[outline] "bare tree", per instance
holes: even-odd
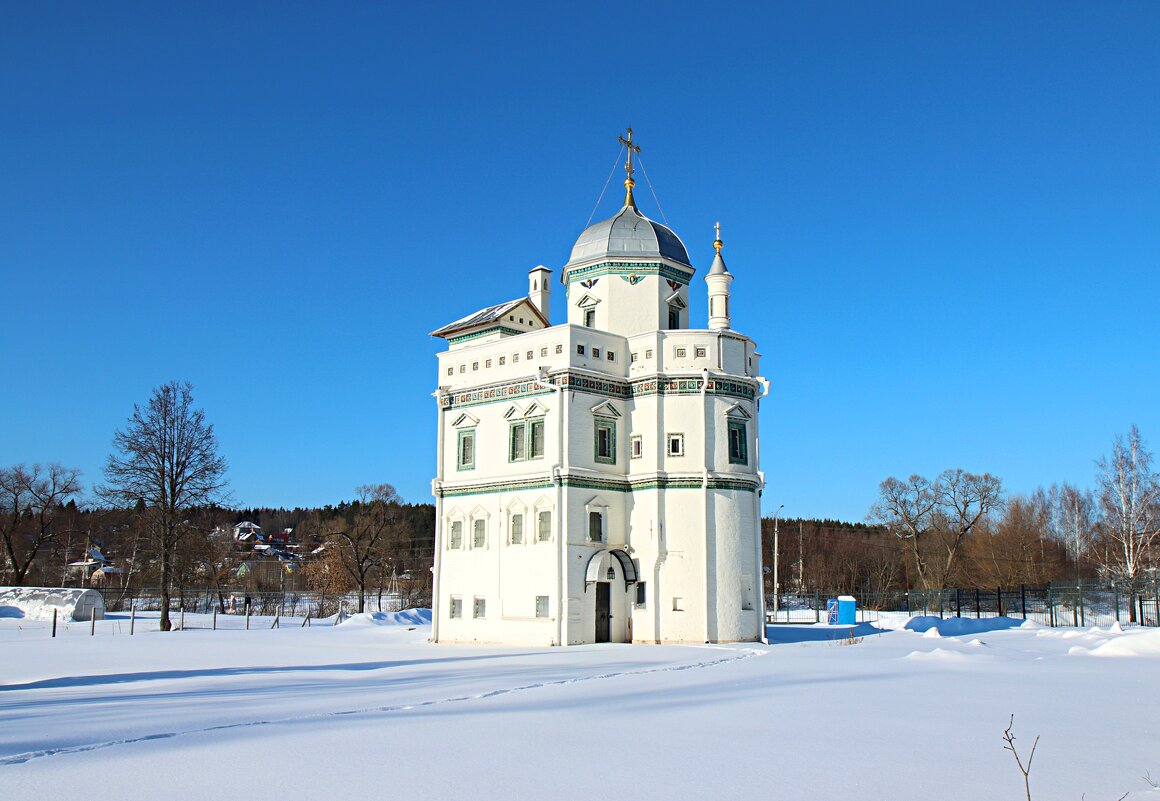
[[[1053,485],[1047,493],[1046,498],[1050,514],[1049,518],[1052,535],[1069,550],[1075,561],[1077,580],[1080,574],[1082,560],[1089,547],[1098,517],[1098,508],[1093,493],[1089,490],[1082,490],[1068,483]]]
[[[81,492],[80,471],[53,463],[46,466],[35,464],[29,467],[22,464],[0,470],[0,537],[3,541],[5,559],[12,584],[19,586],[23,584],[38,555],[58,538],[62,531],[60,523],[65,502]]]
[[[1101,458],[1097,463],[1097,478],[1100,505],[1104,515],[1107,535],[1114,545],[1110,555],[1112,561],[1104,567],[1129,582],[1132,595],[1130,621],[1136,622],[1135,597],[1136,583],[1150,558],[1152,548],[1160,533],[1160,475],[1152,469],[1152,455],[1141,438],[1138,428],[1133,424],[1126,439],[1121,436],[1116,436],[1110,458]]]
[[[376,572],[384,567],[398,524],[398,512],[399,495],[390,484],[362,485],[357,488],[358,501],[350,507],[346,515],[334,518],[328,524],[328,540],[337,553],[340,565],[358,587],[358,612],[364,612],[366,595]]]
[[[226,461],[217,454],[217,442],[212,425],[206,423],[203,410],[194,408],[191,383],[174,381],[156,388],[144,409],[136,405],[124,429],[115,432],[113,442],[116,453],[109,456],[105,469],[106,485],[99,490],[102,496],[124,507],[138,505],[154,543],[160,562],[161,630],[170,631],[169,604],[173,562],[179,540],[192,528],[185,522],[194,508],[224,500]]]
[[[916,474],[904,482],[891,476],[881,483],[879,498],[871,508],[869,517],[905,534],[911,549],[911,556],[920,584],[927,588],[944,588],[952,576],[964,539],[994,510],[1002,505],[1002,481],[988,472],[981,475],[953,469],[944,471],[934,482]]]

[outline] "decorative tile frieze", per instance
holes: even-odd
[[[646,275],[658,275],[670,281],[683,285],[689,284],[694,271],[690,269],[684,270],[658,262],[601,262],[584,268],[569,270],[566,274],[566,286],[578,280],[582,284],[594,278],[605,275],[614,275],[640,278]]]
[[[563,475],[560,481],[564,487],[616,492],[636,492],[662,489],[666,490],[703,489],[703,479],[696,477],[665,477],[655,476],[636,480],[596,477],[588,475]],[[441,485],[435,492],[440,497],[447,498],[535,490],[551,489],[555,485],[548,474],[530,478],[454,486]],[[759,480],[754,476],[736,478],[712,477],[708,480],[707,489],[753,492],[759,488]]]

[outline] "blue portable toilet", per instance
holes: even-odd
[[[856,599],[852,596],[844,595],[837,598],[837,623],[840,625],[856,625]]]

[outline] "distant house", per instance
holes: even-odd
[[[262,534],[261,527],[253,522],[244,521],[233,526],[234,538],[236,542],[244,542],[262,539]]]

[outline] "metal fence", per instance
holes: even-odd
[[[881,611],[945,617],[985,618],[1003,616],[1032,620],[1049,627],[1084,627],[1136,623],[1145,626],[1160,626],[1160,588],[1154,583],[1125,586],[1099,582],[1081,582],[1076,584],[1033,587],[1022,585],[1016,588],[962,588],[889,592],[848,592],[857,600],[858,622],[876,622]],[[778,596],[775,614],[771,596],[767,601],[766,617],[768,623],[814,623],[827,621],[827,603],[840,594],[817,591],[810,593],[783,593]]]
[[[258,592],[209,588],[194,590],[173,590],[170,597],[171,614],[181,611],[196,614],[246,614],[248,605],[250,615],[261,616],[303,617],[322,618],[334,615],[341,611],[347,614],[357,611],[358,594],[336,594],[311,591]],[[109,589],[98,590],[104,596],[106,612],[156,611],[161,608],[159,590],[145,588],[131,590]],[[367,594],[365,601],[365,611],[395,612],[410,608],[430,606],[430,597],[420,594],[375,593]]]

